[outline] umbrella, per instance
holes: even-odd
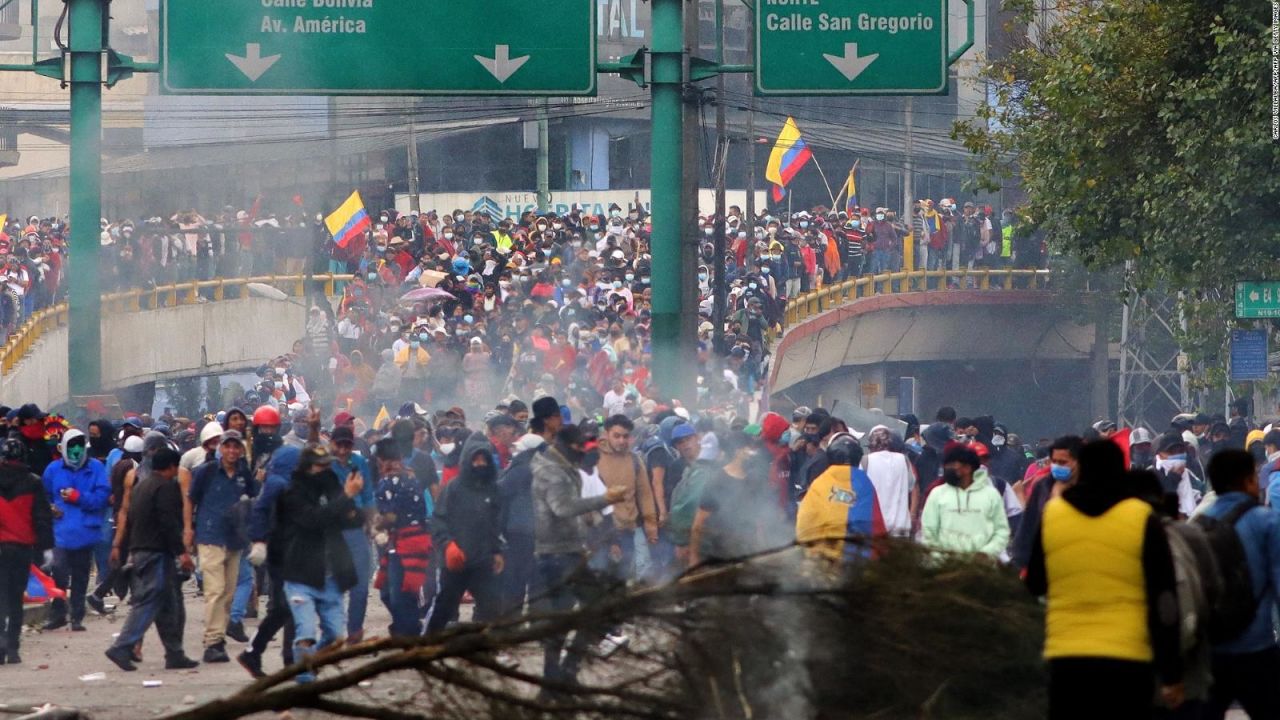
[[[437,300],[451,300],[455,299],[453,295],[447,291],[439,288],[431,287],[423,287],[408,292],[399,298],[400,304],[412,304],[417,302]]]

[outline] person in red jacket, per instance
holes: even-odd
[[[777,494],[779,505],[792,519],[795,515],[796,505],[792,496],[790,478],[790,448],[782,440],[783,435],[790,429],[790,425],[785,418],[774,412],[769,412],[761,419],[761,437],[764,442],[765,448],[771,457],[769,478],[771,486]]]
[[[47,502],[41,478],[31,473],[26,466],[26,448],[18,438],[8,438],[0,442],[0,664],[17,664],[21,662],[19,647],[23,622],[23,594],[27,587],[30,566],[37,562],[47,565],[52,561],[53,534],[51,505]]]

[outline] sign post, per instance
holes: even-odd
[[[1235,290],[1235,317],[1242,319],[1255,319],[1280,317],[1280,281],[1264,281],[1260,282],[1237,282]]]
[[[947,0],[881,0],[873,4],[860,0],[757,0],[756,5],[756,31],[755,86],[758,95],[873,95],[945,93],[949,66]]]
[[[1259,380],[1265,380],[1269,378],[1267,330],[1231,330],[1230,363],[1231,382],[1237,382]]]
[[[570,0],[553,4],[513,0],[462,2],[434,0],[163,0],[161,89],[172,94],[449,95],[594,95],[596,91],[596,1]],[[429,40],[413,43],[394,42],[408,29]]]

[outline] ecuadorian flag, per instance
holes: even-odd
[[[857,162],[850,171],[847,182],[846,212],[851,216],[855,215],[858,211],[859,207],[857,197],[856,180]]]
[[[355,191],[341,206],[325,219],[326,226],[333,237],[337,246],[345,249],[351,241],[370,228],[371,222],[358,191]]]
[[[772,151],[766,169],[766,179],[775,185],[774,197],[779,198],[785,195],[785,187],[812,157],[812,153],[803,140],[801,133],[792,117],[788,117],[785,122]]]

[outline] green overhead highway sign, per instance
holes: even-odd
[[[1274,281],[1263,281],[1259,282],[1237,282],[1235,289],[1235,317],[1243,319],[1280,318],[1280,282]]]
[[[163,0],[161,88],[170,94],[453,95],[594,95],[596,91],[595,0],[482,0]]]
[[[939,93],[946,91],[948,63],[947,0],[756,0],[756,92],[760,95],[870,95]]]

